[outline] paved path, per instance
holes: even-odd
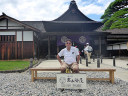
[[[121,79],[128,82],[128,67],[127,63],[128,65],[128,60],[116,60],[116,67],[113,67],[113,60],[111,59],[103,59],[103,62],[100,66],[100,68],[115,68],[116,69],[115,76],[116,78],[120,78]],[[56,60],[44,60],[46,61],[42,61],[41,64],[40,64],[36,67],[50,67],[48,66],[53,67],[60,67],[60,65],[58,61]],[[82,64],[79,64],[79,67],[82,68],[97,68],[97,64],[96,59],[94,63],[93,61],[92,63],[87,66],[89,67],[86,67],[84,58],[82,61]]]

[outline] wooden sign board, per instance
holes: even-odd
[[[71,89],[86,89],[86,74],[84,73],[72,74],[74,73],[65,74],[67,73],[61,73],[57,74],[57,90],[58,88]]]

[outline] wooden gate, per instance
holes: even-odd
[[[14,59],[15,57],[15,41],[14,43],[15,39],[14,41],[15,36],[13,35],[9,36],[5,35],[1,36],[0,37],[0,59],[5,60],[6,59],[10,60],[8,59]]]

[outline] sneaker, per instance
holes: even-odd
[[[62,93],[64,90],[64,88],[62,88],[61,91]]]
[[[82,89],[78,89],[79,92],[82,92]]]

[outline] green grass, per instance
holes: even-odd
[[[0,61],[0,71],[4,71],[15,70],[19,70],[24,69],[29,66],[30,62],[28,61]]]

